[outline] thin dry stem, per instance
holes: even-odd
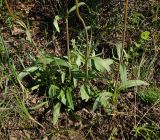
[[[75,0],[76,6],[76,12],[77,16],[82,23],[85,31],[86,39],[86,43],[85,58],[85,74],[86,74],[85,78],[85,82],[87,82],[88,74],[88,64],[89,50],[89,40],[87,28],[85,23],[79,12],[78,0]]]

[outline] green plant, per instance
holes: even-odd
[[[19,111],[20,116],[24,119],[25,117],[25,119],[29,119],[41,127],[44,128],[43,125],[42,125],[38,122],[29,114],[28,110],[25,105],[23,101],[20,99],[19,98],[15,93],[15,99],[16,97],[17,104],[20,110],[20,113]]]
[[[159,101],[160,103],[160,89],[156,87],[149,87],[143,90],[138,93],[138,97],[142,100],[141,101],[147,104],[151,104],[156,102]]]
[[[9,53],[4,41],[1,30],[0,33],[0,60],[2,63],[6,63],[9,58]]]
[[[159,138],[157,131],[157,127],[155,125],[151,125],[143,124],[140,126],[135,126],[132,131],[133,132],[135,137],[138,138],[143,138],[147,140],[152,140],[153,139],[158,140]]]
[[[49,101],[53,106],[53,123],[55,124],[57,121],[60,113],[61,105],[62,104],[66,106],[68,110],[69,111],[74,110],[74,101],[73,96],[74,98],[73,90],[79,86],[80,86],[80,95],[81,99],[86,101],[86,102],[92,97],[92,93],[90,84],[77,84],[80,82],[85,80],[85,76],[86,76],[83,70],[82,71],[84,64],[85,66],[85,55],[79,50],[84,48],[78,46],[75,41],[76,40],[72,40],[72,44],[73,48],[70,53],[71,57],[71,63],[69,63],[65,56],[62,58],[50,56],[44,53],[45,54],[42,53],[37,59],[32,67],[27,68],[22,72],[19,75],[19,77],[20,81],[24,79],[24,77],[29,76],[33,79],[34,83],[34,85],[32,85],[31,90],[36,90],[40,88],[41,87],[45,87],[45,89],[46,95]],[[101,74],[105,72],[110,70],[110,66],[113,62],[113,60],[109,59],[103,59],[97,56],[92,53],[88,59],[88,79],[91,80],[100,77]],[[72,79],[68,78],[68,77],[67,73],[70,68],[71,72]]]
[[[77,4],[79,4],[78,0],[75,0],[76,10],[76,12],[77,16],[83,25],[85,32],[86,40],[85,53],[84,57],[85,55],[84,60],[85,58],[85,66],[84,64],[85,70],[85,76],[86,74],[85,78],[85,82],[87,82],[88,78],[88,66],[89,52],[89,39],[88,32],[86,24],[84,20],[81,16],[79,12],[79,5]]]
[[[149,85],[147,82],[140,80],[128,80],[128,76],[127,69],[126,65],[121,62],[118,62],[119,68],[118,75],[119,77],[117,78],[120,78],[120,81],[117,80],[115,84],[114,90],[113,90],[114,92],[112,96],[114,108],[114,112],[118,111],[117,110],[118,98],[119,97],[121,92],[129,88],[139,86],[146,85],[144,86]],[[119,58],[123,57],[121,55],[123,54],[121,53],[122,49],[123,49],[121,44],[116,44],[117,54],[118,58],[116,59],[119,61],[123,60]]]

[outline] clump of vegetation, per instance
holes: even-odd
[[[138,95],[142,102],[146,103],[147,104],[151,104],[156,102],[160,102],[160,89],[156,87],[151,87],[147,88],[139,92]]]
[[[159,68],[160,64],[159,53],[159,44],[160,40],[159,23],[160,13],[159,2],[155,0],[151,0],[147,2],[138,0],[134,1],[96,0],[62,0],[16,1],[0,0],[0,40],[0,128],[0,139],[40,139],[126,139],[159,139],[159,127],[160,109]]]

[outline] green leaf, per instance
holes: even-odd
[[[58,22],[61,18],[57,15],[58,16],[55,16],[53,23],[57,31],[57,32],[61,32],[60,31],[59,27]]]
[[[64,83],[66,75],[66,72],[62,71],[61,74],[61,79],[62,83]]]
[[[75,5],[68,11],[68,15],[72,12],[76,10],[76,5]],[[78,7],[85,5],[87,5],[83,2],[79,2],[78,5]]]
[[[36,85],[31,88],[32,91],[38,89],[40,85]]]
[[[26,31],[28,29],[25,23],[21,20],[16,20],[15,22],[25,29]]]
[[[104,108],[108,108],[109,106],[109,100],[112,96],[113,94],[111,92],[107,92],[105,91],[101,93],[100,94],[96,99],[93,105],[93,108],[92,108],[94,112],[100,105],[103,106]]]
[[[122,43],[118,43],[117,42],[116,47],[118,58],[120,60],[121,55]]]
[[[57,103],[54,107],[53,112],[53,124],[54,126],[57,122],[60,115],[61,103]]]
[[[56,86],[55,85],[51,85],[49,89],[49,97],[53,98],[54,97],[57,95],[56,91],[58,90],[56,89],[60,89]]]
[[[30,67],[25,70],[25,71],[30,73],[34,72],[40,68],[36,66],[32,66],[34,67]]]
[[[69,62],[65,60],[58,57],[47,57],[49,56],[45,57],[47,56],[44,56],[40,57],[37,61],[37,63],[41,63],[45,65],[50,64],[52,64],[54,66],[59,66],[70,67],[72,66],[68,63]]]
[[[135,46],[138,48],[142,47],[141,46],[141,44],[136,42],[134,42]]]
[[[83,79],[85,77],[85,73],[83,73],[83,71],[78,70],[76,71],[72,71],[73,78],[78,79]]]
[[[63,104],[66,105],[66,98],[65,93],[63,89],[61,89],[60,94],[60,98],[62,99],[60,99]]]
[[[98,99],[97,97],[93,105],[92,110],[95,111],[101,104],[99,96]]]
[[[120,77],[122,82],[128,81],[127,80],[127,73],[126,66],[122,64],[121,66],[120,64]]]
[[[71,66],[67,61],[60,58],[54,57],[54,61],[56,62],[57,66],[71,67]]]
[[[74,87],[77,87],[78,83],[77,85],[78,81],[77,79],[73,77],[73,81]]]
[[[35,110],[40,108],[45,105],[48,104],[48,101],[40,103],[39,104],[35,106],[30,108],[31,110]]]
[[[81,57],[82,56],[78,55],[76,61],[77,66],[79,67],[81,65],[82,61],[81,62]]]
[[[149,85],[147,82],[139,80],[128,80],[124,82],[123,82],[118,85],[118,91],[124,90],[132,87],[138,86],[142,86],[142,85],[146,86]]]
[[[80,89],[80,92],[82,100],[85,100],[87,102],[90,97],[89,98],[90,91],[90,87],[88,85],[84,86],[86,85],[82,85]]]
[[[30,67],[26,69],[18,75],[19,79],[19,80],[23,80],[23,78],[27,76],[28,75],[29,75],[39,69],[39,67],[35,66],[31,67]]]
[[[69,108],[73,110],[74,110],[74,106],[71,92],[71,88],[67,88],[66,90],[66,94],[68,105]]]
[[[108,73],[110,70],[110,66],[113,62],[113,60],[111,59],[103,59],[99,57],[91,57],[91,61],[93,61],[93,63],[92,67],[95,67],[98,71],[105,72],[107,69]]]
[[[141,33],[141,38],[144,40],[149,40],[150,32],[149,31],[145,31]]]

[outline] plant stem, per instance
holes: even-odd
[[[71,63],[70,54],[69,40],[70,41],[69,35],[69,31],[68,18],[68,1],[66,0],[66,14],[67,12],[66,16],[66,20],[65,18],[66,22],[65,20],[66,24],[66,40],[67,48],[67,52],[68,62]],[[71,80],[71,70],[69,67],[69,80]]]
[[[124,22],[124,27],[122,39],[122,45],[120,58],[118,66],[118,70],[119,71],[120,67],[123,63],[123,52],[125,45],[125,41],[127,28],[127,24],[128,12],[128,0],[125,0],[125,7]],[[118,92],[117,89],[119,79],[120,73],[119,72],[118,73],[116,79],[115,88],[113,98],[114,109],[113,112],[117,112],[118,97],[119,93],[116,92]]]
[[[79,12],[78,0],[75,0],[76,8],[76,12],[78,19],[82,22],[85,32],[86,39],[86,43],[85,58],[85,81],[87,84],[88,78],[88,64],[89,50],[89,40],[87,28],[85,23]]]

